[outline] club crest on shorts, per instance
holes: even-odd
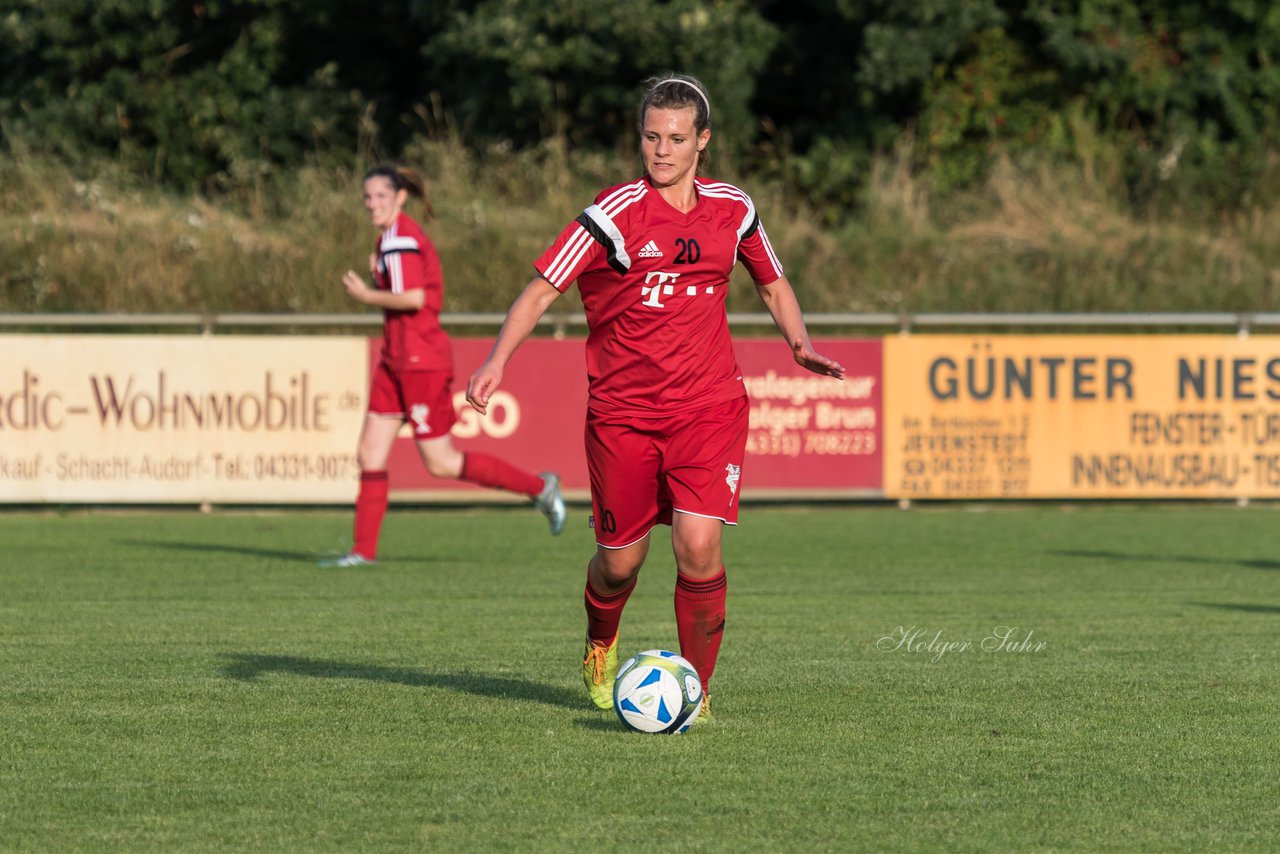
[[[413,422],[417,432],[425,433],[429,431],[428,423],[429,407],[424,404],[414,404],[410,410],[410,418]]]
[[[726,466],[727,475],[725,480],[732,494],[736,495],[736,491],[740,475],[740,467],[731,463]]]

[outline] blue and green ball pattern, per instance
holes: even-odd
[[[678,654],[662,650],[651,650],[635,654],[620,667],[614,685],[614,707],[621,721],[629,728],[639,732],[676,734],[685,732],[696,719],[701,708],[702,694],[699,677],[692,665]]]

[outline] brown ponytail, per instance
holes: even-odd
[[[375,177],[382,177],[387,179],[397,191],[402,190],[406,191],[410,196],[421,200],[423,205],[423,221],[428,222],[435,218],[435,212],[426,191],[426,181],[420,173],[410,168],[389,164],[383,164],[372,168],[364,175],[363,182]]]

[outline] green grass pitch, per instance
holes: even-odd
[[[1280,818],[1276,725],[1280,678],[1280,515],[1268,507],[1112,506],[898,509],[853,507],[749,508],[726,539],[731,611],[714,686],[716,720],[683,736],[639,736],[587,705],[580,678],[582,584],[592,541],[579,507],[565,537],[550,539],[536,513],[513,509],[394,509],[386,523],[382,560],[374,569],[317,570],[314,558],[339,549],[350,525],[347,513],[0,513],[0,850],[799,850],[1261,850],[1273,847]],[[621,654],[676,645],[667,529],[662,528],[623,621]],[[1001,651],[992,640],[1001,625],[1015,630]]]

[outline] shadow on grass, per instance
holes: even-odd
[[[229,660],[222,670],[225,677],[252,683],[263,673],[284,673],[314,678],[356,679],[421,687],[441,688],[478,696],[526,700],[552,706],[581,710],[584,704],[582,693],[519,678],[471,673],[430,673],[418,670],[330,660],[284,656],[235,653],[223,656]]]
[[[1131,561],[1238,566],[1253,569],[1280,570],[1280,560],[1249,560],[1187,555],[1164,555],[1140,553],[1129,553],[1101,550],[1052,550],[1048,553],[1056,556],[1065,557],[1113,560],[1118,561]]]
[[[599,731],[617,732],[623,727],[617,715],[611,711],[602,713],[582,717],[575,721],[575,725],[584,729]]]
[[[117,544],[134,547],[143,547],[162,550],[182,552],[235,554],[259,558],[274,559],[316,565],[322,560],[341,556],[341,552],[322,554],[312,552],[280,550],[246,546],[227,543],[201,543],[181,541],[152,541],[151,540],[116,540]],[[409,560],[379,558],[378,564],[395,563],[418,563],[427,562],[428,558]],[[370,567],[359,567],[360,571],[368,572]]]
[[[1280,606],[1269,605],[1222,603],[1192,602],[1193,605],[1200,607],[1249,613],[1280,615]]]

